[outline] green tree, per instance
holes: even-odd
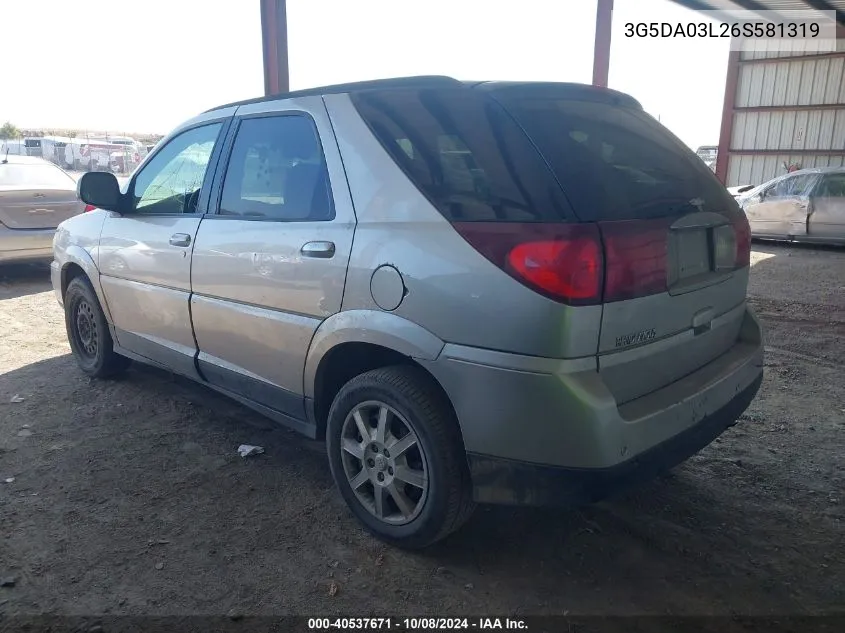
[[[14,125],[11,122],[7,121],[0,127],[0,139],[15,139],[21,136],[20,130]]]

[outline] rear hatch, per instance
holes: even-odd
[[[583,353],[596,354],[600,375],[621,404],[672,383],[718,357],[735,344],[744,312],[750,245],[747,220],[730,195],[698,157],[641,108],[634,99],[613,91],[572,84],[484,84],[357,94],[352,100],[372,131],[400,167],[465,240],[501,270],[538,293],[566,307],[558,311],[539,301],[520,314],[551,343],[541,354],[556,358],[561,352],[551,344],[562,323],[584,340],[593,341]],[[526,323],[513,322],[514,333]],[[504,340],[497,349],[510,348]]]
[[[747,220],[732,198],[697,156],[630,98],[612,92],[585,88],[567,91],[553,85],[505,86],[497,89],[494,83],[488,90],[517,120],[547,160],[581,222],[597,222],[604,248],[604,303],[598,351],[600,372],[620,404],[666,385],[690,373],[727,351],[736,341],[744,311],[750,248]]]
[[[51,165],[36,163],[9,163],[0,165],[0,223],[10,229],[48,229],[55,228],[63,221],[81,212],[84,206],[77,199],[74,180],[59,169]]]

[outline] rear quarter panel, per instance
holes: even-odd
[[[393,313],[420,325],[444,342],[546,357],[570,358],[596,355],[601,317],[601,306],[571,308],[545,298],[509,277],[472,248],[415,187],[382,147],[358,114],[347,95],[327,95],[325,99],[344,163],[358,221],[348,270],[343,310],[381,310],[373,299],[370,287],[373,273],[379,266],[389,264],[400,272],[405,288],[405,297]]]

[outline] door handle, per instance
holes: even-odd
[[[325,241],[314,241],[304,244],[301,248],[301,254],[306,257],[319,258],[332,258],[335,253],[335,245],[333,242]]]
[[[189,234],[181,233],[176,233],[171,236],[169,240],[170,245],[181,247],[186,247],[190,245],[191,241],[191,237]]]

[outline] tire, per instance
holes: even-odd
[[[121,356],[114,352],[114,345],[105,316],[94,291],[87,279],[77,276],[70,282],[64,296],[65,321],[68,338],[74,357],[82,371],[92,377],[101,378],[115,377],[124,372],[131,362],[128,358]]]
[[[326,432],[327,450],[333,478],[348,506],[369,532],[384,541],[403,548],[420,549],[437,542],[456,530],[468,519],[474,507],[470,477],[459,428],[450,404],[436,383],[421,368],[410,366],[391,366],[370,371],[355,377],[341,388],[330,408]],[[356,410],[366,426],[363,430],[354,415]],[[376,498],[381,495],[381,518]],[[380,438],[378,427],[386,428]],[[387,421],[380,425],[382,415]]]

